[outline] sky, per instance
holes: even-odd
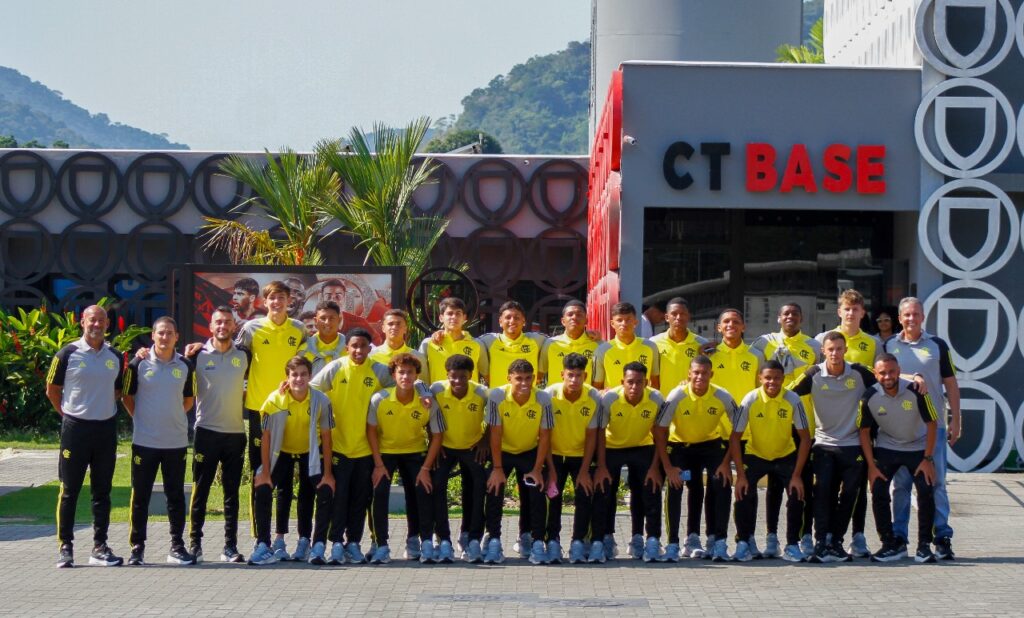
[[[531,57],[564,49],[568,42],[590,37],[590,0],[518,0],[512,3],[489,0],[296,0],[287,3],[262,0],[176,0],[161,3],[141,0],[0,0],[4,33],[0,40],[0,65],[13,68],[93,113],[104,112],[114,121],[163,134],[196,150],[261,150],[287,146],[306,151],[320,138],[345,136],[353,125],[368,128],[374,121],[400,126],[421,115],[437,118],[461,112],[461,98]]]

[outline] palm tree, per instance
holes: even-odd
[[[367,252],[364,264],[371,262],[379,266],[406,266],[407,283],[412,281],[427,268],[432,250],[446,229],[449,221],[443,217],[414,216],[411,197],[418,188],[428,183],[436,165],[429,157],[414,165],[413,160],[430,124],[429,118],[424,117],[412,122],[401,131],[375,122],[373,132],[376,153],[371,151],[367,134],[358,128],[352,128],[344,148],[340,140],[322,141],[316,145],[317,158],[338,176],[345,186],[340,199],[322,202],[323,213],[338,220],[342,226],[340,232],[353,235]]]
[[[224,249],[233,264],[274,265],[320,265],[324,261],[318,245],[322,231],[332,220],[326,213],[327,205],[336,202],[341,186],[337,174],[316,157],[301,156],[286,147],[276,159],[266,150],[263,162],[232,154],[221,166],[223,173],[253,188],[254,196],[240,205],[239,210],[254,204],[252,215],[265,220],[278,227],[280,235],[267,230],[256,230],[242,222],[208,217],[203,228],[209,236],[205,246],[209,250]]]
[[[778,62],[787,63],[820,64],[824,63],[823,18],[819,18],[811,27],[809,33],[809,45],[794,46],[786,44],[780,45],[776,50]]]

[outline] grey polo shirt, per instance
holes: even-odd
[[[799,396],[811,395],[815,417],[815,443],[827,446],[859,446],[859,434],[857,420],[861,399],[868,388],[876,383],[874,375],[865,367],[857,363],[844,362],[843,372],[837,376],[828,375],[824,363],[811,367],[797,380],[792,390]]]
[[[47,383],[62,387],[61,409],[65,415],[82,420],[100,421],[112,418],[116,413],[116,391],[122,390],[123,366],[121,355],[105,342],[99,350],[93,349],[83,337],[59,350],[52,361],[47,377]]]
[[[878,428],[874,447],[897,451],[925,451],[927,428],[926,423],[936,421],[938,416],[929,396],[919,394],[912,386],[912,381],[899,379],[896,395],[889,396],[879,383],[868,389],[863,398],[860,428]]]
[[[125,392],[135,397],[135,409],[133,417],[133,444],[151,448],[165,449],[184,448],[188,446],[188,433],[187,416],[183,407],[183,399],[194,395],[194,373],[192,367],[178,352],[167,362],[159,360],[151,349],[148,357],[142,360],[134,359],[129,363],[125,378]]]
[[[938,425],[941,429],[946,426],[945,401],[943,379],[955,376],[955,369],[949,348],[945,341],[926,332],[922,332],[921,337],[915,341],[909,341],[904,338],[906,334],[902,332],[887,339],[883,345],[885,351],[895,356],[898,360],[901,374],[920,374],[925,381],[929,395],[939,411],[938,418]]]
[[[218,352],[209,339],[192,360],[195,370],[196,400],[196,427],[222,433],[245,434],[243,410],[244,382],[248,372],[250,356],[247,352],[233,345],[225,352]]]

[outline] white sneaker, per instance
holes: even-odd
[[[701,543],[700,535],[691,532],[684,541],[682,549],[682,555],[689,558],[703,558],[705,554],[705,551]]]

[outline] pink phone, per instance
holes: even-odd
[[[552,499],[558,496],[560,492],[558,488],[554,482],[550,482],[547,487],[546,493],[549,499]]]

